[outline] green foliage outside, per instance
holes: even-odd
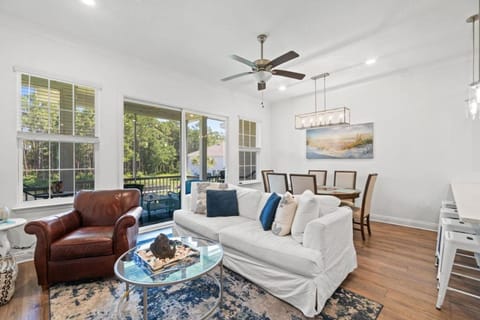
[[[135,160],[136,177],[145,177],[171,175],[180,175],[180,121],[159,119],[152,117],[126,112],[124,115],[124,177],[129,178],[133,177],[134,146],[136,151]],[[200,120],[191,120],[188,122],[187,139],[187,154],[199,150],[200,146]],[[209,127],[207,130],[207,145],[210,146],[224,142],[224,136],[221,132],[214,131]],[[209,158],[207,165],[213,166],[214,158]],[[197,155],[192,161],[199,163],[199,158]],[[136,141],[135,138],[134,131],[136,131]]]

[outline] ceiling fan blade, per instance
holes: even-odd
[[[299,54],[294,51],[290,51],[272,60],[268,65],[269,66],[272,68],[273,68],[277,66],[293,59],[299,57]]]
[[[273,75],[275,75],[292,78],[296,79],[301,80],[305,77],[305,74],[298,73],[285,70],[282,70],[276,69],[271,71]]]
[[[263,81],[259,82],[257,84],[258,91],[265,90],[266,88],[266,83]]]
[[[237,55],[231,55],[231,58],[250,67],[254,69],[258,68],[257,67],[254,62],[248,60]]]
[[[222,81],[226,81],[234,79],[245,75],[251,74],[254,72],[244,72],[239,74],[238,74],[223,78],[223,79],[220,80]]]

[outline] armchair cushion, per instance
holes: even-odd
[[[105,256],[113,254],[113,245],[112,243],[113,227],[103,226],[97,227],[86,227],[80,228],[68,234],[56,241],[51,246],[51,260],[56,261],[76,259],[97,256]]]

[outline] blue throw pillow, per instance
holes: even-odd
[[[266,202],[262,210],[260,217],[260,221],[264,230],[266,231],[271,229],[275,216],[276,210],[280,202],[281,198],[280,196],[273,192]]]
[[[238,204],[236,190],[207,190],[206,195],[207,217],[235,216],[239,216]]]

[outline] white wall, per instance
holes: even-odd
[[[100,146],[97,155],[96,180],[96,187],[100,189],[118,187],[122,185],[123,145],[123,100],[124,96],[176,107],[228,117],[228,143],[227,154],[228,180],[232,183],[238,183],[238,117],[243,116],[260,121],[263,128],[265,146],[269,145],[269,108],[261,109],[258,101],[177,73],[168,69],[168,60],[165,66],[151,65],[135,59],[82,44],[59,39],[44,32],[35,26],[28,26],[24,22],[0,15],[0,37],[1,41],[0,60],[0,87],[2,91],[0,98],[1,115],[0,120],[0,150],[2,150],[0,172],[0,202],[12,208],[16,208],[14,215],[30,218],[50,214],[53,208],[22,209],[17,202],[18,184],[18,161],[16,131],[17,115],[16,102],[17,90],[16,75],[12,70],[12,66],[19,66],[50,75],[55,75],[64,80],[95,83],[101,86],[99,109]],[[269,151],[266,146],[262,152],[260,162],[269,163]],[[56,209],[67,209],[68,205]]]
[[[379,174],[373,200],[372,219],[426,228],[435,228],[440,200],[451,197],[449,183],[451,179],[462,173],[479,170],[479,123],[466,120],[463,101],[466,97],[466,88],[469,81],[471,63],[468,58],[458,57],[452,60],[413,68],[331,91],[327,91],[329,105],[345,105],[351,108],[351,123],[374,122],[374,160],[307,160],[305,154],[305,131],[294,129],[294,114],[314,111],[314,99],[312,94],[272,105],[271,137],[276,137],[272,147],[272,163],[275,170],[286,172],[305,172],[309,169],[327,169],[329,173],[327,184],[333,184],[333,170],[358,170],[357,187],[363,189],[367,174],[375,171]]]

